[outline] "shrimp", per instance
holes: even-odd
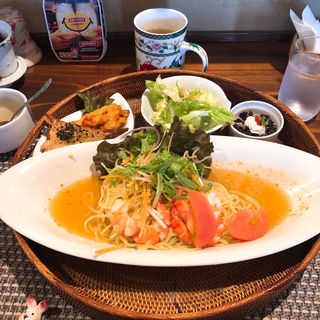
[[[166,228],[165,228],[159,224],[156,220],[153,220],[151,224],[148,224],[143,227],[142,232],[140,232],[139,236],[134,239],[136,243],[141,244],[155,245],[165,239],[169,233],[170,219],[170,212],[165,206],[165,205],[160,202],[158,202],[157,207],[157,211],[163,222],[166,226]]]
[[[191,245],[192,243],[192,233],[194,229],[193,224],[193,220],[191,211],[187,201],[183,200],[176,200],[175,202],[174,200],[171,210],[171,222],[170,220],[172,230],[173,230],[180,239],[187,243]]]
[[[140,229],[136,220],[132,218],[120,211],[118,211],[112,215],[110,219],[112,225],[114,230],[118,235],[123,236],[129,236],[133,237],[138,235],[140,231]]]
[[[157,231],[155,227],[157,224],[157,222],[155,222],[150,225],[146,225],[143,229],[139,236],[135,237],[134,239],[136,243],[141,244],[154,245],[160,242],[161,240],[160,235]]]
[[[194,245],[198,248],[199,239],[201,239],[203,235],[199,234],[201,230],[206,233],[209,229],[205,226],[206,222],[203,221],[201,226],[196,224],[197,218],[200,218],[195,216],[203,213],[200,212],[207,209],[204,208],[206,207],[202,207],[201,203],[192,203],[189,198],[188,200],[178,200],[174,201],[171,210],[171,227],[174,233],[183,241],[190,245]],[[220,201],[214,193],[209,193],[206,198],[209,204],[209,211],[206,213],[212,218],[211,214],[213,215],[213,219],[215,222],[216,227],[216,231],[212,233],[212,238],[206,245],[212,246],[219,241],[223,233],[224,228],[222,218],[220,211],[221,208]],[[213,232],[210,229],[209,232]]]
[[[141,222],[136,219],[129,216],[126,212],[119,210],[113,213],[110,219],[112,225],[114,230],[118,235],[123,236],[131,237],[136,243],[141,244],[154,245],[160,242],[165,239],[169,232],[170,221],[169,217],[170,213],[168,209],[161,203],[159,202],[157,206],[157,211],[159,215],[167,228],[162,227],[158,222],[151,217],[152,221],[148,224],[141,225]]]

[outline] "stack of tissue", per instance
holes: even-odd
[[[293,23],[298,34],[299,38],[310,37],[319,36],[312,42],[305,43],[307,47],[306,49],[320,54],[320,22],[316,19],[309,6],[307,5],[302,13],[302,19],[299,18],[293,10],[290,10],[290,17]]]

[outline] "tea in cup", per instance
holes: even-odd
[[[9,76],[15,72],[17,70],[18,64],[13,48],[12,43],[12,30],[10,25],[6,22],[2,20],[0,20],[0,78],[5,78]]]
[[[141,71],[168,68],[182,68],[184,64],[186,51],[190,50],[197,53],[200,57],[202,61],[202,71],[206,71],[208,67],[208,57],[206,51],[200,46],[196,44],[184,41],[187,31],[188,19],[184,14],[176,10],[167,8],[152,8],[141,12],[135,16],[134,21],[136,56],[137,69]]]

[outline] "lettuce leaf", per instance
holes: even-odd
[[[93,161],[95,165],[96,170],[100,171],[101,175],[105,175],[109,173],[107,169],[113,169],[118,159],[123,160],[129,157],[129,152],[135,156],[148,152],[154,145],[157,140],[156,132],[152,131],[141,130],[131,136],[129,136],[123,141],[119,143],[115,144],[111,144],[106,141],[100,143],[97,148],[97,154],[93,157]]]
[[[110,104],[115,100],[109,98],[105,99],[99,96],[94,95],[94,94],[89,91],[83,93],[79,92],[78,95],[83,101],[84,103],[84,107],[85,113],[89,113],[106,105]]]
[[[200,128],[204,130],[208,130],[218,125],[223,125],[227,123],[230,123],[234,121],[234,115],[226,109],[222,108],[217,108],[212,110],[206,111],[200,110],[192,111],[186,115],[181,117],[181,119],[185,124],[189,126],[190,130],[195,130],[196,128]]]
[[[182,157],[187,152],[190,156],[193,154],[197,161],[192,163],[197,169],[201,176],[207,177],[210,172],[210,168],[212,160],[211,155],[214,149],[209,134],[199,128],[192,132],[190,131],[189,127],[184,125],[182,121],[177,118],[179,117],[175,117],[169,131],[159,126],[156,127],[162,136],[161,143],[157,152],[161,152],[165,150]],[[101,175],[107,175],[108,171],[114,168],[118,160],[122,160],[128,158],[130,153],[136,157],[149,151],[153,146],[157,139],[155,131],[143,131],[141,130],[128,137],[120,143],[116,144],[111,144],[106,141],[101,142],[98,146],[96,155],[92,157],[97,171],[100,171]],[[169,163],[162,162],[159,168],[166,167]]]
[[[209,130],[218,125],[224,125],[227,123],[232,123],[234,120],[234,116],[232,112],[223,107],[219,106],[216,98],[207,90],[201,90],[196,89],[189,92],[186,88],[180,87],[178,83],[172,86],[166,85],[160,77],[159,75],[156,81],[146,80],[146,86],[150,92],[149,99],[154,112],[153,115],[153,121],[157,124],[161,124],[165,129],[169,129],[170,125],[173,120],[174,116],[178,116],[193,132],[196,128],[200,128],[203,130]]]
[[[201,90],[203,91],[198,90],[195,90],[191,91],[188,97],[194,100],[199,100],[197,101],[203,102],[209,105],[216,106],[217,104],[212,94],[212,93],[207,90]]]
[[[154,111],[159,111],[161,110],[163,105],[165,105],[166,101],[166,97],[165,92],[166,86],[158,81],[145,80],[146,88],[149,89],[151,107],[152,107]]]
[[[175,102],[171,100],[167,103],[167,105],[160,114],[157,119],[157,122],[165,125],[172,122],[174,116],[178,116],[185,124],[189,125],[190,129],[193,131],[197,128],[204,130],[208,130],[218,125],[223,125],[227,123],[232,123],[234,120],[234,116],[232,112],[224,108],[210,105],[204,102],[188,98],[180,102]]]
[[[187,152],[190,155],[194,154],[198,161],[197,167],[202,176],[207,177],[210,173],[211,169],[208,169],[211,167],[212,159],[211,155],[214,151],[214,147],[210,139],[210,135],[203,130],[198,128],[193,131],[195,132],[190,131],[189,127],[183,124],[182,120],[175,116],[172,125],[171,123],[170,129],[163,141],[161,148],[169,148],[170,151],[182,156]]]

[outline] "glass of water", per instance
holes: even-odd
[[[306,37],[304,38],[298,38],[291,47],[289,55],[289,60],[279,91],[278,100],[285,104],[297,115],[304,121],[310,121],[320,110],[320,37]]]

